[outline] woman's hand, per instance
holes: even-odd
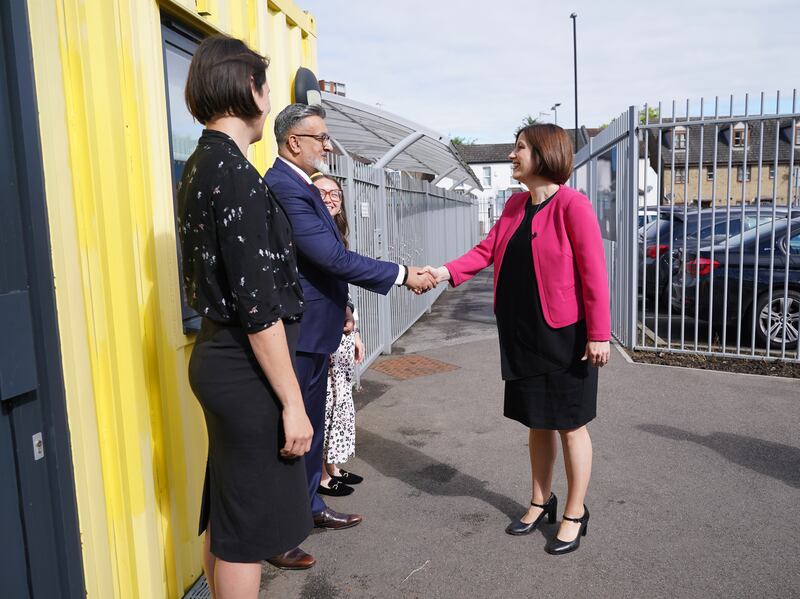
[[[297,400],[284,408],[282,414],[282,418],[286,442],[284,446],[280,451],[281,456],[285,458],[293,458],[300,457],[307,453],[310,449],[313,433],[313,429],[301,400]]]
[[[601,367],[608,363],[610,356],[610,343],[607,341],[587,341],[586,348],[582,360],[589,360],[590,365],[597,367]]]
[[[348,305],[345,310],[345,318],[343,328],[343,334],[348,336],[352,332],[355,326],[355,322],[353,312]]]
[[[451,277],[450,273],[445,266],[441,266],[437,268],[428,265],[423,268],[423,272],[427,272],[432,274],[435,278],[437,283],[449,281]]]
[[[356,329],[354,336],[354,343],[355,347],[354,360],[355,364],[359,364],[364,361],[365,354],[365,350],[363,342],[361,338],[360,332]]]

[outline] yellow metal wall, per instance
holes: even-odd
[[[206,453],[206,428],[185,376],[192,341],[182,333],[160,18],[161,11],[168,11],[199,30],[223,32],[241,38],[273,60],[268,73],[274,115],[290,101],[290,84],[298,66],[316,69],[316,34],[313,19],[288,0],[30,0],[29,7],[62,352],[88,598],[179,598],[201,572],[201,544],[196,530]],[[270,135],[253,150],[252,159],[263,173],[275,155],[274,139]]]

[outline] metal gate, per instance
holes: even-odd
[[[674,101],[667,114],[664,106],[631,107],[576,155],[572,185],[587,194],[593,202],[603,231],[612,295],[612,333],[629,349],[708,354],[743,358],[800,361],[798,334],[800,325],[800,174],[796,157],[800,144],[800,125],[796,90],[789,99],[781,99],[780,92],[768,102],[763,92],[757,100],[728,98],[724,101],[686,103],[678,110]]]
[[[345,202],[350,228],[350,248],[364,255],[404,264],[423,266],[427,264],[438,266],[468,250],[478,242],[478,205],[471,196],[437,187],[398,171],[377,168],[358,162],[347,156],[330,156],[331,175],[339,180],[345,193]],[[435,289],[418,297],[402,288],[393,288],[387,296],[381,296],[351,285],[351,292],[358,310],[360,328],[366,351],[365,361],[358,368],[359,375],[382,353],[390,353],[392,343],[428,310],[447,286],[440,285]]]

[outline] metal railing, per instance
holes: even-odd
[[[362,255],[409,265],[439,265],[465,252],[477,243],[479,238],[478,205],[472,196],[440,188],[397,171],[376,168],[355,161],[347,155],[330,157],[331,174],[343,187],[350,231],[350,248]],[[357,377],[382,353],[391,353],[391,344],[432,307],[447,285],[440,285],[435,289],[419,297],[403,288],[393,288],[386,297],[352,286],[350,290],[358,311],[360,329],[366,352],[365,360],[357,369]]]
[[[763,93],[754,114],[746,95],[740,109],[732,95],[723,107],[717,98],[709,110],[704,102],[686,103],[678,114],[674,101],[667,116],[663,106],[631,108],[576,154],[572,185],[584,191],[593,202],[603,229],[612,296],[612,333],[629,349],[706,354],[745,358],[799,361],[800,295],[800,175],[796,154],[800,148],[800,116],[795,92],[785,105],[778,94],[772,111],[767,111]],[[649,188],[656,190],[652,204],[647,201]]]

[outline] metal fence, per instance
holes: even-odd
[[[705,102],[668,107],[631,107],[576,155],[572,185],[587,194],[593,202],[603,231],[612,297],[612,334],[629,349],[707,354],[756,359],[799,361],[798,334],[800,327],[800,172],[796,155],[800,149],[800,118],[795,91],[789,103],[782,103],[778,94],[773,111],[766,111],[764,94],[758,99],[758,111],[750,111],[750,97],[738,104],[732,96],[722,104],[716,98],[710,110]]]
[[[331,156],[330,161],[331,174],[343,187],[350,231],[350,248],[363,255],[404,264],[422,266],[429,264],[438,266],[470,249],[479,239],[478,205],[471,196],[443,189],[401,173],[356,162],[347,156]],[[447,285],[440,285],[435,289],[418,297],[404,288],[393,288],[387,296],[371,293],[355,286],[350,289],[358,312],[360,328],[366,351],[365,361],[356,369],[359,376],[381,353],[389,353],[393,342],[429,310]]]

